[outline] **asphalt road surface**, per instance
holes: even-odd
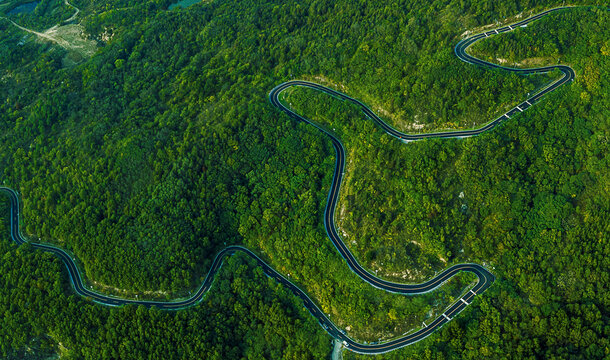
[[[391,292],[409,295],[422,294],[433,290],[462,271],[474,273],[478,279],[475,285],[450,306],[438,317],[415,332],[387,342],[366,344],[356,342],[336,327],[308,296],[305,292],[292,283],[251,251],[241,246],[229,246],[218,253],[203,283],[194,295],[187,299],[165,302],[127,299],[101,294],[86,288],[83,284],[82,277],[73,257],[66,251],[51,245],[27,241],[20,233],[20,204],[17,192],[9,188],[0,187],[0,191],[8,195],[11,204],[10,225],[11,238],[19,245],[29,242],[29,246],[57,255],[66,265],[75,292],[100,304],[111,306],[119,306],[131,304],[170,310],[182,309],[199,303],[212,285],[216,273],[220,268],[224,258],[237,252],[242,252],[254,259],[266,274],[284,285],[303,301],[304,305],[331,336],[342,341],[344,346],[351,351],[367,354],[383,353],[412,344],[425,338],[455,317],[494,282],[495,278],[485,267],[477,264],[460,264],[452,266],[426,282],[419,284],[404,284],[391,282],[377,277],[366,270],[360,265],[337,233],[334,221],[334,215],[344,171],[345,159],[345,151],[343,145],[333,134],[309,120],[294,112],[280,102],[279,97],[282,91],[294,86],[308,87],[358,105],[366,116],[376,122],[384,131],[402,141],[406,142],[428,138],[461,138],[476,135],[492,129],[501,122],[526,110],[548,93],[570,81],[576,76],[570,67],[561,65],[527,69],[507,68],[472,57],[466,51],[469,46],[482,39],[511,31],[541,18],[550,13],[567,8],[563,7],[549,10],[514,24],[475,35],[459,42],[455,48],[455,54],[462,60],[470,64],[491,68],[497,68],[525,75],[546,72],[557,69],[563,73],[562,77],[534,95],[517,105],[505,114],[477,129],[420,134],[415,135],[403,133],[389,126],[363,103],[342,93],[315,83],[297,80],[283,83],[274,88],[269,95],[271,103],[292,118],[313,125],[330,138],[336,152],[336,165],[324,217],[324,224],[329,238],[354,273],[373,286]]]

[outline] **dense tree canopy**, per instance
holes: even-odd
[[[169,1],[110,1],[103,4],[81,0],[83,27],[101,45],[96,55],[74,67],[64,66],[65,49],[23,40],[23,33],[0,19],[0,129],[0,164],[5,184],[21,191],[26,234],[64,246],[80,259],[88,281],[99,290],[121,295],[169,298],[184,295],[200,283],[215,253],[226,244],[244,243],[304,288],[339,325],[357,338],[369,341],[401,335],[440,311],[462,291],[470,278],[459,278],[431,295],[408,298],[374,290],[352,274],[326,237],[321,221],[334,162],[332,147],[319,132],[279,114],[267,101],[267,92],[282,81],[296,76],[335,85],[369,104],[400,129],[462,128],[487,121],[518,98],[548,82],[548,76],[522,77],[462,64],[452,52],[463,31],[548,5],[549,1],[435,1],[429,2],[213,1],[180,10],[165,11]],[[608,28],[604,12],[563,19],[584,30],[572,40],[559,31],[544,33],[574,46],[551,46],[538,56],[561,55],[572,62],[579,75],[575,83],[548,98],[522,116],[487,135],[463,141],[429,141],[405,145],[390,141],[357,113],[317,94],[290,94],[305,115],[335,124],[349,149],[348,179],[341,198],[340,224],[353,251],[369,267],[391,277],[421,279],[456,261],[473,260],[492,263],[501,281],[439,335],[395,356],[418,350],[448,356],[465,353],[481,333],[487,335],[476,348],[480,356],[536,355],[565,356],[574,352],[595,358],[607,344],[607,273],[598,270],[607,267],[607,133],[607,40],[595,30]],[[316,358],[326,356],[328,340],[295,300],[240,258],[231,259],[202,307],[172,314],[133,308],[107,309],[72,297],[61,264],[51,257],[3,243],[3,292],[2,355],[19,356],[28,346],[63,351],[76,358],[123,357],[119,351],[136,350],[135,354],[165,354],[171,341],[181,345],[175,357]],[[506,36],[472,49],[486,56],[499,57]],[[565,323],[580,323],[582,343],[568,346]],[[511,62],[531,51],[526,41],[515,47]],[[38,20],[24,15],[13,19],[33,28]],[[74,325],[68,320],[82,317],[88,320]]]
[[[492,262],[501,278],[472,311],[472,316],[460,318],[448,325],[437,339],[430,339],[407,349],[383,357],[388,359],[417,358],[552,358],[595,359],[608,357],[608,309],[610,305],[608,272],[610,247],[608,239],[610,204],[607,186],[610,177],[608,143],[610,98],[607,90],[610,53],[606,52],[610,13],[596,9],[581,9],[561,13],[514,33],[484,41],[473,50],[490,59],[502,58],[506,52],[512,53],[516,62],[527,64],[532,57],[560,56],[577,71],[577,80],[495,131],[475,139],[424,144],[409,144],[408,151],[432,153],[428,158],[447,161],[433,167],[444,176],[432,189],[420,187],[421,196],[441,204],[433,218],[444,219],[438,232],[447,227],[457,229],[446,239],[458,239],[465,250],[463,254],[453,253],[457,262],[472,256]],[[379,182],[379,175],[353,179],[375,189],[380,196],[409,184],[413,176],[410,172],[391,167],[389,171],[397,175],[388,182]],[[358,192],[362,200],[346,201],[346,206],[354,211],[376,200]],[[407,211],[421,202],[404,201],[389,205],[388,213],[396,209]],[[393,243],[391,237],[373,233],[381,244],[400,249],[400,243]],[[556,45],[557,53],[531,50],[547,41]],[[453,194],[458,206],[446,198],[434,195],[438,187]],[[456,212],[461,201],[469,206],[465,215]],[[367,229],[366,220],[352,220],[355,227]],[[369,212],[370,222],[379,221],[379,214]],[[580,30],[577,34],[563,30],[567,25]],[[302,94],[292,98],[293,104],[307,95]],[[389,218],[383,224],[393,224],[395,219]],[[463,200],[454,195],[463,191]],[[434,246],[434,242],[424,242],[424,246]],[[384,164],[393,164],[390,160],[380,160]],[[399,258],[387,263],[401,263]],[[390,159],[409,157],[405,154]]]

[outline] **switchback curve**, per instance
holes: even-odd
[[[237,252],[242,252],[254,259],[267,275],[275,279],[291,290],[296,296],[302,299],[305,306],[331,336],[342,341],[344,346],[352,351],[365,354],[379,354],[412,344],[423,339],[448,322],[466,307],[476,296],[484,291],[494,282],[495,278],[487,269],[477,264],[457,264],[445,270],[433,278],[421,284],[405,284],[395,283],[376,277],[364,269],[345,245],[336,231],[334,215],[345,164],[345,151],[341,142],[332,134],[313,122],[297,114],[279,102],[279,93],[292,86],[308,87],[356,104],[366,116],[373,120],[388,134],[405,142],[430,138],[461,138],[480,134],[493,128],[502,121],[527,109],[543,96],[574,79],[575,73],[570,67],[561,65],[527,69],[507,68],[475,58],[466,53],[467,48],[479,40],[502,33],[507,32],[541,18],[547,14],[567,8],[562,7],[548,10],[517,23],[481,33],[460,41],[455,48],[456,55],[462,60],[471,64],[492,68],[497,68],[525,75],[546,72],[557,69],[563,73],[562,77],[541,91],[516,106],[505,114],[477,129],[420,134],[414,135],[400,132],[390,126],[381,119],[363,103],[342,93],[315,83],[297,80],[285,82],[272,89],[269,95],[271,103],[292,118],[313,125],[330,138],[336,152],[336,164],[324,216],[325,226],[328,236],[353,271],[365,281],[378,288],[397,293],[410,295],[430,292],[458,273],[464,271],[474,273],[478,279],[474,287],[445,310],[443,314],[416,332],[388,342],[373,344],[364,344],[354,341],[336,327],[303,291],[258,257],[255,253],[241,246],[228,246],[217,254],[203,283],[194,295],[187,299],[166,302],[126,299],[101,294],[86,288],[74,260],[66,251],[51,245],[27,241],[20,233],[19,198],[17,192],[10,188],[0,187],[0,192],[7,194],[11,203],[10,222],[10,237],[19,245],[28,242],[33,248],[52,253],[59,257],[67,267],[71,282],[76,293],[103,305],[116,306],[131,304],[170,310],[179,310],[199,303],[212,285],[215,275],[221,266],[224,258]]]

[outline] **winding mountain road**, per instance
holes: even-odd
[[[500,34],[528,24],[549,14],[567,8],[563,7],[545,11],[515,24],[484,32],[460,41],[455,48],[455,54],[462,60],[471,64],[492,68],[497,68],[525,75],[546,72],[557,69],[563,73],[562,77],[531,97],[517,105],[505,114],[477,129],[458,131],[429,133],[413,135],[400,132],[388,125],[363,103],[342,93],[315,83],[296,80],[283,83],[271,90],[269,97],[272,104],[293,119],[313,125],[330,138],[336,152],[336,161],[333,178],[324,215],[324,224],[329,238],[352,270],[365,281],[377,288],[396,293],[411,295],[426,293],[435,289],[457,274],[463,271],[475,274],[478,279],[474,287],[445,310],[441,315],[419,330],[394,340],[376,344],[364,344],[354,341],[336,327],[304,292],[252,252],[242,246],[229,246],[218,253],[204,282],[194,295],[187,299],[166,302],[126,299],[101,294],[86,288],[83,284],[82,278],[73,258],[65,251],[52,245],[30,242],[31,247],[57,255],[67,267],[72,286],[77,293],[98,303],[110,306],[118,306],[131,304],[170,310],[182,309],[199,303],[212,285],[216,273],[221,266],[224,258],[237,252],[242,252],[254,259],[267,275],[275,279],[292,291],[297,297],[301,298],[305,306],[331,336],[342,341],[344,346],[351,351],[366,354],[379,354],[412,344],[425,338],[455,317],[472,302],[475,296],[481,294],[494,282],[495,278],[486,268],[477,264],[460,264],[452,266],[428,281],[420,284],[404,284],[391,282],[377,277],[362,267],[338,235],[334,220],[334,215],[345,166],[345,150],[341,142],[332,134],[317,124],[294,112],[280,102],[279,95],[285,90],[294,86],[308,87],[356,104],[366,116],[374,121],[390,135],[404,142],[434,137],[439,138],[459,138],[477,135],[492,129],[502,121],[526,110],[542,97],[574,78],[574,72],[570,67],[561,65],[527,69],[517,69],[504,67],[475,58],[466,52],[467,48],[479,40]],[[20,206],[18,193],[11,188],[0,187],[0,191],[8,195],[11,204],[10,223],[11,238],[18,244],[29,242],[20,234]]]

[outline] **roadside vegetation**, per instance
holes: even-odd
[[[4,314],[0,331],[0,354],[6,359],[43,359],[58,355],[63,359],[141,359],[145,358],[174,359],[200,358],[221,360],[228,359],[294,358],[315,360],[328,357],[331,349],[331,339],[312,316],[292,294],[262,272],[251,259],[241,255],[229,257],[219,272],[212,288],[200,304],[184,311],[163,311],[132,306],[116,308],[102,306],[74,295],[69,285],[67,271],[59,259],[52,255],[33,250],[26,245],[19,247],[2,240],[0,247],[3,259],[0,263],[0,270],[3,274],[0,284],[0,311]],[[9,202],[3,198],[0,205],[3,218],[8,219]],[[9,230],[8,223],[3,219],[0,229],[6,235]]]
[[[88,281],[130,292],[162,291],[170,298],[184,295],[200,283],[217,251],[228,244],[244,244],[294,280],[350,335],[368,342],[395,337],[416,327],[449,304],[472,280],[461,277],[437,291],[422,297],[406,297],[375,290],[351,273],[326,236],[321,220],[334,164],[333,147],[316,129],[290,120],[270,105],[266,95],[276,84],[291,78],[323,79],[381,112],[399,129],[410,130],[415,121],[425,129],[466,127],[489,120],[502,107],[539,86],[542,78],[522,78],[465,64],[453,55],[453,47],[465,31],[523,11],[527,7],[548,5],[543,1],[518,1],[509,5],[491,1],[364,3],[214,1],[180,10],[164,11],[170,2],[117,1],[99,5],[77,1],[86,35],[101,42],[95,56],[75,67],[62,66],[63,51],[52,45],[29,42],[17,46],[24,34],[0,21],[0,100],[0,167],[3,181],[23,195],[26,234],[67,247],[82,261]],[[581,323],[592,342],[591,355],[599,354],[607,328],[597,326],[609,300],[592,295],[608,293],[603,268],[605,206],[606,154],[603,73],[589,85],[577,81],[492,133],[462,141],[433,140],[405,145],[390,141],[365,120],[318,94],[293,94],[320,103],[321,111],[302,102],[304,115],[318,110],[321,119],[337,119],[348,143],[349,179],[341,200],[341,227],[349,233],[347,242],[369,268],[401,279],[406,268],[415,271],[407,277],[420,280],[463,258],[493,263],[500,281],[439,333],[413,347],[448,356],[472,341],[482,341],[491,357],[508,353],[523,338],[501,344],[495,325],[513,311],[519,322],[534,314],[547,324],[560,313]],[[235,291],[216,285],[200,307],[170,314],[144,309],[108,309],[71,296],[60,261],[3,243],[5,282],[3,339],[19,334],[18,340],[2,341],[3,356],[15,356],[33,341],[44,339],[46,348],[61,349],[74,358],[138,358],[137,354],[175,354],[178,359],[194,354],[206,358],[324,358],[329,340],[293,299],[238,256],[225,266],[221,275]],[[598,308],[590,320],[563,306],[568,304]],[[265,285],[264,302],[257,305],[253,289]],[[53,322],[58,319],[78,319],[84,307],[87,322]],[[603,71],[607,57],[601,53],[592,56]],[[106,353],[115,349],[140,349],[142,353]],[[535,347],[522,345],[524,354],[539,354]],[[164,344],[164,334],[185,334]],[[152,330],[147,336],[128,329],[140,327]],[[30,293],[36,282],[46,291]],[[171,342],[185,352],[169,352]],[[457,331],[467,337],[454,344]],[[248,269],[233,277],[232,272],[244,266]],[[409,354],[410,348],[389,357]],[[572,282],[581,276],[590,281]]]
[[[75,11],[74,8],[66,4],[64,0],[43,0],[37,1],[9,0],[5,0],[0,8],[0,17],[6,17],[26,27],[30,27],[36,30],[40,31],[56,25],[60,24],[71,17]]]
[[[441,154],[447,154],[445,163],[433,166],[447,179],[435,186],[450,189],[453,183],[463,189],[469,209],[467,215],[453,216],[456,207],[443,203],[434,218],[447,218],[441,228],[432,228],[432,234],[447,228],[465,229],[464,234],[457,234],[465,251],[457,256],[458,261],[474,256],[494,264],[498,280],[471,310],[471,315],[459,318],[444,327],[438,337],[432,337],[412,346],[380,357],[384,359],[491,358],[522,358],[601,359],[608,356],[608,309],[610,305],[608,269],[610,198],[607,185],[610,180],[608,138],[610,134],[610,95],[607,91],[610,65],[610,12],[597,9],[575,9],[554,15],[517,32],[484,41],[472,52],[484,58],[506,57],[520,63],[531,57],[559,57],[576,70],[577,78],[573,83],[544,99],[537,105],[488,134],[472,139],[440,142],[432,146],[409,144],[406,148],[419,154],[426,162],[443,159]],[[376,188],[383,199],[388,189],[399,189],[413,181],[409,170],[391,169],[393,177],[363,177],[355,180]],[[368,159],[371,170],[380,164],[393,164],[384,155],[386,151],[371,149],[382,160]],[[347,204],[355,212],[378,199],[373,197]],[[398,201],[387,211],[410,211],[412,202]],[[378,213],[368,212],[367,222],[383,221]],[[441,200],[422,186],[421,196]],[[366,358],[346,352],[345,359]],[[385,219],[383,224],[391,224],[393,219]],[[360,197],[366,197],[367,192],[358,192]],[[392,242],[388,235],[382,242]]]

